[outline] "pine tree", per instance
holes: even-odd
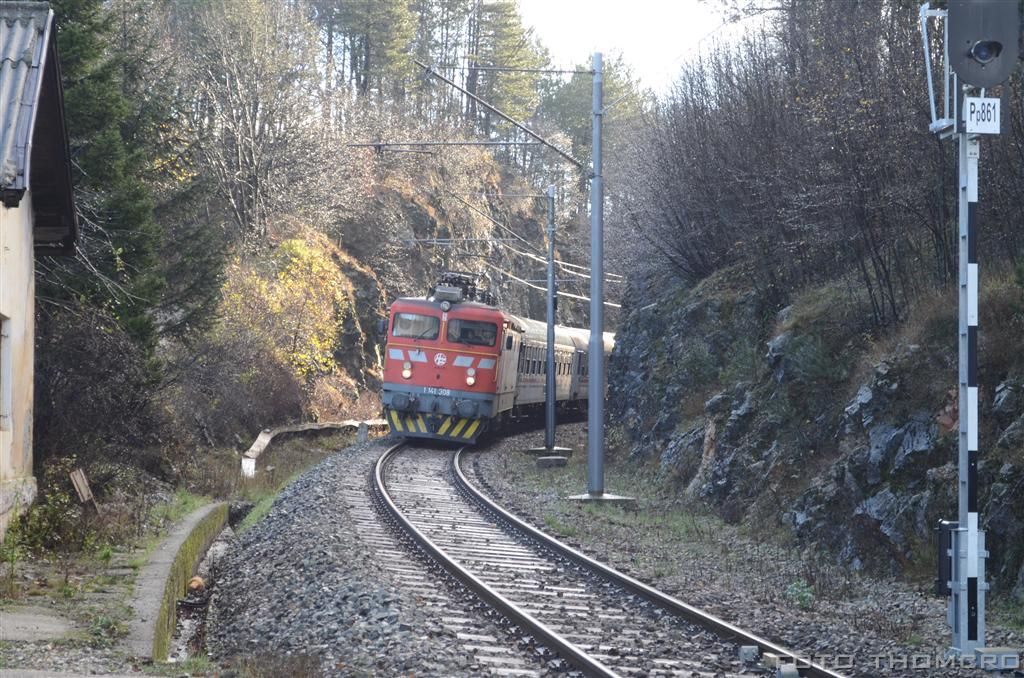
[[[111,311],[132,337],[145,346],[153,343],[155,326],[150,311],[156,303],[163,283],[156,265],[161,233],[153,217],[153,197],[143,180],[146,168],[142,146],[132,136],[132,119],[137,110],[125,95],[123,61],[112,55],[113,23],[102,0],[54,0],[53,5],[57,22],[58,49],[60,53],[77,204],[80,214],[81,236],[76,266],[65,266],[42,280],[41,294],[61,297],[74,296]]]
[[[372,2],[341,2],[338,16],[348,41],[351,81],[360,94],[365,95],[376,90],[378,101],[383,101],[386,81],[392,83],[394,92],[399,96],[403,94],[404,80],[411,72],[411,64],[408,59],[408,49],[416,31],[408,0],[376,0]]]
[[[544,121],[567,134],[571,140],[573,155],[588,163],[591,156],[592,125],[593,76],[589,72],[590,62],[577,66],[577,72],[567,82],[558,77],[546,79],[542,85],[542,101],[540,107]],[[603,98],[608,110],[603,122],[605,132],[606,154],[616,154],[616,145],[627,141],[627,135],[618,133],[620,129],[627,130],[638,124],[647,100],[620,55],[605,60],[603,78]]]
[[[539,103],[538,84],[540,77],[537,73],[475,69],[474,66],[493,66],[517,69],[540,69],[546,60],[539,46],[523,25],[516,0],[495,0],[478,5],[472,35],[470,72],[468,77],[469,89],[499,109],[516,119],[525,119],[533,113]],[[481,130],[488,135],[492,132],[494,117],[489,111],[482,111]],[[468,112],[474,113],[476,109],[472,105]]]

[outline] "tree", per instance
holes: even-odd
[[[467,89],[515,119],[522,120],[533,114],[539,102],[538,85],[541,75],[527,71],[543,67],[547,59],[523,24],[515,0],[494,0],[486,3],[478,3],[470,24],[469,39],[470,58],[467,79]],[[495,118],[489,110],[479,109],[473,100],[467,100],[467,116],[474,121],[480,115],[480,129],[486,136],[491,134]],[[486,70],[486,66],[525,70],[521,71],[502,71]]]
[[[377,0],[373,2],[342,2],[338,17],[343,31],[347,38],[350,57],[350,70],[352,83],[357,91],[364,96],[375,90],[380,103],[384,100],[386,84],[390,80],[395,86],[395,92],[399,99],[404,93],[403,80],[412,71],[406,55],[414,33],[413,20],[407,0]]]
[[[146,165],[137,119],[139,110],[125,93],[128,87],[124,61],[112,54],[113,24],[102,0],[60,0],[53,3],[58,29],[58,47],[61,55],[67,120],[73,164],[73,178],[81,226],[79,247],[74,262],[42,267],[41,296],[52,299],[87,299],[96,306],[109,308],[132,337],[144,344],[152,342],[156,330],[151,312],[164,283],[155,265],[161,232],[153,216],[153,198],[144,181]]]
[[[212,176],[216,190],[227,207],[234,226],[233,234],[252,247],[264,239],[272,216],[296,199],[293,184],[301,177],[323,171],[316,129],[321,123],[314,108],[317,76],[314,67],[312,28],[300,10],[264,0],[240,0],[236,2],[174,6],[176,23],[193,28],[177,36],[176,52],[184,65],[180,72],[190,106],[181,119],[197,147],[195,171]]]

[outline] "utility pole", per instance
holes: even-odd
[[[959,312],[958,335],[959,380],[958,521],[941,521],[937,527],[939,550],[937,593],[949,597],[947,620],[953,633],[948,655],[970,660],[983,669],[1015,669],[1020,665],[1015,649],[985,647],[985,598],[989,587],[985,580],[985,562],[988,557],[984,531],[980,529],[978,474],[979,457],[978,306],[979,286],[978,242],[978,171],[980,155],[980,134],[1000,134],[1000,99],[985,97],[986,88],[997,86],[1007,80],[1017,64],[1020,17],[1016,2],[1001,0],[950,0],[948,10],[932,9],[928,2],[921,6],[920,15],[932,119],[929,129],[943,138],[955,138],[958,145],[958,172]],[[943,118],[937,118],[927,19],[938,18],[944,22],[943,87]]]
[[[603,86],[603,57],[599,51],[593,54],[592,159],[591,194],[591,243],[590,334],[588,352],[588,495],[599,496],[604,494],[604,402],[605,398],[603,284],[603,202],[602,148]]]
[[[547,339],[545,377],[545,442],[543,447],[531,448],[525,451],[540,456],[538,463],[557,465],[565,465],[566,457],[572,453],[571,448],[555,447],[556,409],[556,401],[555,338],[557,281],[555,275],[555,185],[550,185],[546,190],[547,212],[547,272],[546,307]]]
[[[547,190],[547,205],[548,221],[547,225],[548,247],[547,276],[547,293],[546,310],[547,332],[546,381],[546,413],[545,448],[549,451],[553,450],[555,439],[555,414],[556,395],[555,362],[555,309],[556,289],[554,257],[555,253],[555,185],[550,185]]]
[[[594,52],[593,59],[592,153],[591,192],[591,264],[590,305],[590,334],[588,348],[588,415],[587,438],[588,451],[587,470],[587,493],[573,497],[578,500],[609,502],[629,504],[634,503],[633,499],[605,493],[604,472],[604,414],[606,377],[604,348],[603,269],[604,250],[603,245],[604,192],[602,170],[602,123],[604,114],[603,93],[603,58],[601,52]]]

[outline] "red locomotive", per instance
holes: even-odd
[[[388,322],[382,398],[385,417],[393,433],[403,436],[473,443],[486,430],[497,427],[505,417],[519,415],[544,403],[546,371],[546,324],[506,313],[493,305],[488,293],[479,290],[473,277],[462,273],[445,273],[426,298],[399,298],[391,304]],[[587,356],[590,330],[555,326],[556,399],[562,407],[585,407],[588,387]],[[603,342],[606,361],[613,344],[614,334],[605,333]]]

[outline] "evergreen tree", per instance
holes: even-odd
[[[539,101],[538,88],[539,74],[522,71],[499,71],[475,68],[479,66],[494,66],[513,69],[536,69],[544,66],[546,59],[539,46],[523,25],[516,0],[496,0],[478,5],[471,29],[471,63],[467,80],[470,90],[502,111],[517,119],[525,119],[533,113]],[[481,128],[486,135],[491,133],[494,120],[493,113],[483,110]],[[471,116],[477,112],[474,104],[470,103],[468,111]]]
[[[588,72],[591,67],[589,62],[577,66],[575,74],[567,81],[558,76],[546,79],[542,84],[542,100],[540,108],[543,121],[549,125],[566,133],[572,142],[572,155],[588,163],[591,155],[592,126],[593,76]],[[603,86],[603,98],[608,110],[603,121],[607,154],[616,154],[616,145],[628,141],[628,136],[618,133],[620,129],[628,131],[638,124],[647,101],[621,56],[604,61]]]
[[[407,0],[376,0],[372,2],[341,2],[338,16],[348,41],[351,81],[360,94],[366,95],[375,90],[379,101],[383,101],[386,82],[393,82],[396,95],[401,96],[404,92],[404,78],[411,73],[411,65],[408,59],[408,48],[414,36],[415,28]]]
[[[65,298],[73,296],[111,311],[132,337],[146,346],[154,340],[154,320],[149,312],[156,303],[163,283],[156,265],[161,233],[153,215],[154,201],[144,181],[146,162],[142,146],[134,136],[138,110],[125,94],[124,66],[129,63],[113,55],[112,45],[114,25],[102,0],[55,0],[52,4],[56,15],[58,48],[60,54],[77,205],[81,227],[79,249],[75,264],[51,268],[40,284],[41,294]]]

